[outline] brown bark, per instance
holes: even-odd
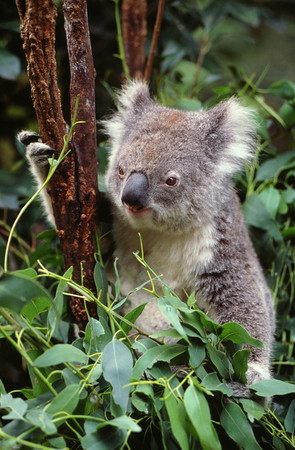
[[[71,146],[75,150],[76,162],[76,197],[73,204],[74,209],[79,208],[75,216],[77,218],[74,230],[75,230],[73,245],[67,248],[69,265],[73,265],[77,269],[75,260],[78,254],[84,270],[84,277],[83,282],[91,291],[95,291],[93,277],[94,263],[94,246],[93,235],[96,225],[96,210],[98,190],[97,182],[96,135],[95,90],[95,74],[88,25],[87,0],[63,0],[63,7],[71,76],[70,93],[72,114],[73,113],[77,97],[79,97],[79,105],[77,119],[86,123],[76,125],[71,141]],[[81,309],[80,300],[71,298],[71,307],[75,314],[80,316]],[[96,304],[88,304],[92,316],[96,314]],[[88,318],[81,317],[82,322]],[[75,250],[74,255],[71,247]],[[78,277],[79,273],[74,274]]]
[[[146,0],[123,0],[121,13],[122,19],[122,30],[126,62],[128,66],[130,75],[133,78],[143,78],[145,62],[145,44],[147,32],[146,15],[147,7]]]
[[[21,21],[20,31],[23,42],[23,46],[27,61],[27,70],[31,85],[31,92],[34,108],[36,112],[40,132],[45,142],[54,148],[61,149],[63,145],[63,137],[66,132],[66,125],[63,116],[59,91],[57,81],[57,77],[55,53],[55,26],[57,11],[53,0],[16,0],[16,3]]]
[[[58,234],[66,268],[73,266],[73,279],[93,291],[94,247],[93,236],[96,220],[97,190],[97,165],[95,156],[96,146],[94,95],[94,73],[87,22],[86,0],[64,0],[64,9],[71,73],[71,101],[72,111],[78,95],[80,99],[77,120],[83,120],[87,123],[76,125],[70,144],[71,151],[56,171],[48,189],[51,200]],[[58,150],[62,149],[66,126],[62,113],[60,94],[57,83],[55,51],[55,27],[56,9],[53,0],[16,0],[21,22],[21,34],[27,61],[33,101],[43,141]],[[69,303],[80,328],[84,328],[88,319],[83,300],[72,298]],[[87,304],[91,315],[96,316],[96,304]]]

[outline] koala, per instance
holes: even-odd
[[[246,162],[251,160],[255,143],[255,125],[252,112],[240,104],[235,98],[225,101],[206,111],[186,112],[162,106],[151,98],[147,84],[142,81],[129,81],[118,96],[118,111],[102,123],[109,137],[111,148],[106,181],[113,219],[113,235],[123,295],[128,296],[129,301],[124,308],[124,314],[151,298],[145,291],[134,290],[148,280],[146,270],[133,255],[140,247],[139,232],[143,243],[145,261],[184,302],[190,293],[195,293],[197,306],[220,324],[231,321],[237,322],[247,329],[250,334],[264,343],[264,348],[253,348],[248,365],[247,380],[249,384],[271,377],[270,368],[271,347],[275,324],[272,298],[245,226],[238,198],[231,184],[232,177]],[[18,137],[27,147],[27,154],[32,172],[40,185],[44,180],[44,166],[54,150],[40,142],[39,136],[28,132],[21,132]],[[150,334],[168,328],[169,324],[154,300],[147,303],[135,325]],[[51,208],[45,193],[44,199],[49,216],[52,220]]]
[[[118,98],[118,111],[103,124],[112,144],[106,181],[113,212],[113,234],[115,242],[115,255],[118,259],[118,267],[122,284],[122,292],[126,294],[147,280],[146,270],[135,258],[133,253],[139,249],[139,231],[142,238],[145,260],[157,275],[185,301],[187,293],[195,293],[198,307],[220,324],[231,321],[239,322],[250,334],[264,343],[264,349],[253,348],[248,365],[247,380],[249,384],[270,378],[270,366],[271,346],[275,325],[273,302],[260,265],[248,235],[241,211],[239,201],[231,183],[232,177],[252,156],[255,145],[255,124],[252,111],[243,106],[234,98],[220,103],[208,111],[186,112],[162,106],[151,98],[147,84],[141,81],[135,81],[125,85]],[[156,300],[147,304],[137,322],[138,326],[149,333],[168,328],[169,324],[158,309]],[[137,292],[129,296],[130,305],[124,308],[128,311],[149,299],[145,292]]]

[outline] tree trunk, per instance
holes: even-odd
[[[70,152],[58,168],[47,189],[51,199],[58,234],[66,268],[73,266],[73,279],[94,292],[95,288],[93,279],[94,259],[95,250],[93,237],[96,221],[96,211],[98,190],[97,183],[96,142],[94,91],[94,81],[95,77],[88,29],[86,0],[64,0],[63,5],[71,74],[71,105],[72,113],[78,96],[79,104],[77,119],[86,123],[76,125],[70,144]],[[43,141],[58,150],[62,149],[66,126],[63,116],[57,79],[55,52],[55,32],[56,8],[53,0],[16,0],[21,22],[21,34],[28,65],[28,71],[34,107]],[[89,318],[83,300],[72,297],[70,301],[70,305],[80,328],[84,328]],[[96,316],[96,304],[88,304],[89,315]]]
[[[147,32],[146,15],[147,7],[146,0],[123,0],[121,13],[122,19],[122,30],[126,62],[128,66],[130,75],[133,78],[143,78],[145,62],[145,45]]]

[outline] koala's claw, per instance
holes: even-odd
[[[42,139],[40,135],[34,132],[30,131],[22,131],[18,133],[17,138],[23,145],[27,146],[32,143],[39,142],[41,142],[41,138]]]
[[[58,153],[57,150],[54,149],[50,147],[46,144],[38,142],[35,142],[30,144],[27,148],[27,154],[28,158],[34,160],[35,164],[39,166],[48,164],[48,158],[50,158],[54,156],[54,155]]]
[[[48,158],[52,157],[59,152],[46,144],[42,143],[42,139],[41,136],[34,132],[30,131],[21,131],[17,137],[19,141],[27,147],[27,155],[28,159],[35,163],[38,166],[44,166],[48,164]]]

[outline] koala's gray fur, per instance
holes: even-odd
[[[195,292],[198,306],[212,318],[222,324],[229,321],[236,321],[246,328],[250,334],[264,343],[265,349],[254,348],[251,353],[247,376],[248,384],[270,378],[270,362],[271,346],[275,320],[271,295],[246,230],[237,197],[231,185],[231,176],[242,167],[245,161],[251,160],[255,139],[255,127],[251,111],[241,105],[234,99],[223,102],[208,111],[194,112],[184,112],[162,106],[151,99],[145,82],[135,81],[127,84],[120,94],[118,112],[103,124],[111,141],[111,153],[106,180],[113,211],[113,231],[122,291],[126,295],[147,280],[146,270],[134,257],[133,252],[139,250],[138,232],[141,233],[146,262],[185,301],[185,293]],[[146,332],[152,333],[170,326],[159,310],[155,300],[147,304],[136,324]],[[44,175],[38,154],[44,152],[44,144],[30,141],[27,154],[35,177],[42,183]],[[125,312],[144,302],[150,297],[145,292],[139,291],[129,296],[131,304],[125,308]],[[24,136],[21,132],[19,139],[26,144]]]

